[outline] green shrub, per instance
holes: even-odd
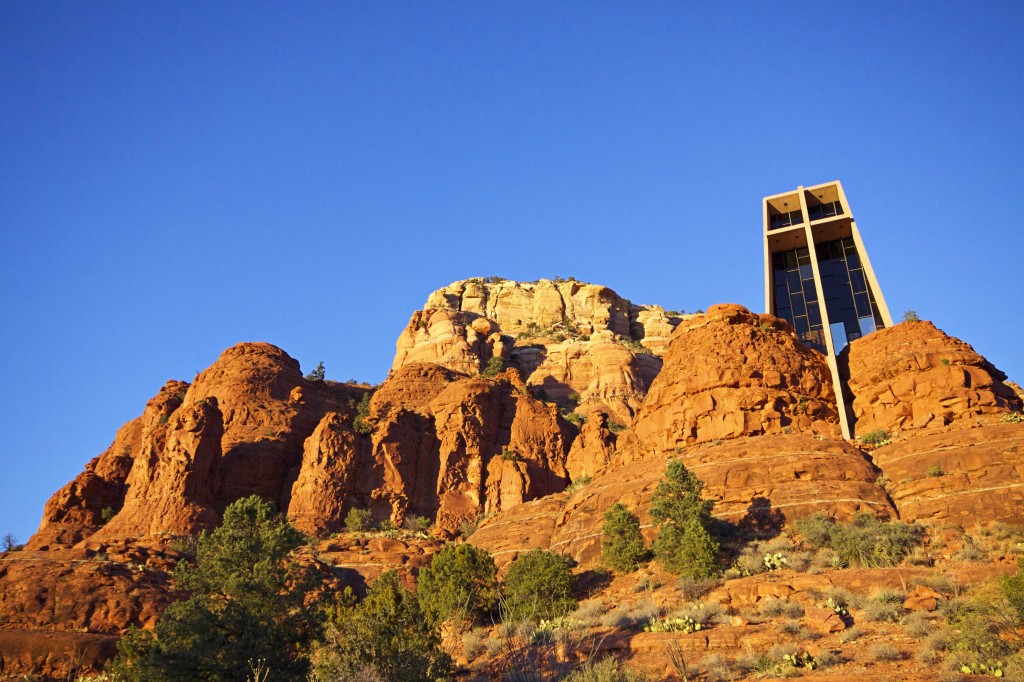
[[[1019,423],[1024,421],[1024,415],[1020,412],[1013,412],[1004,414],[1002,418],[1002,422],[1007,423]]]
[[[574,425],[580,428],[586,421],[584,417],[578,413],[573,411],[562,411],[562,416],[565,420]]]
[[[921,320],[918,315],[914,309],[909,309],[904,312],[903,318],[903,322],[917,322]]]
[[[312,654],[314,675],[319,679],[330,680],[369,679],[410,681],[414,682],[447,679],[451,672],[451,659],[440,647],[440,638],[421,610],[416,596],[401,586],[397,572],[392,570],[385,573],[372,584],[365,599],[354,606],[350,594],[330,614],[323,643],[317,646]]]
[[[304,596],[317,585],[318,577],[296,561],[293,551],[305,543],[304,537],[274,512],[273,506],[254,495],[234,502],[225,509],[223,525],[211,534],[203,533],[199,539],[195,566],[182,560],[175,570],[176,587],[191,593],[189,598],[169,605],[152,631],[133,629],[118,643],[118,654],[111,667],[114,678],[127,681],[216,680],[245,679],[250,671],[247,660],[260,658],[283,679],[302,679],[308,664],[302,653],[319,628],[319,611],[304,608]]]
[[[862,444],[880,447],[891,444],[890,435],[887,431],[879,429],[867,433],[861,436],[859,440]]]
[[[1016,575],[1002,577],[1000,581],[1000,589],[1003,596],[1016,613],[1017,618],[1024,623],[1024,556],[1018,559],[1018,570]]]
[[[621,503],[616,503],[605,512],[602,533],[602,558],[605,564],[617,572],[623,573],[635,571],[650,559],[650,551],[646,548],[640,529],[639,518]]]
[[[566,489],[567,492],[573,493],[583,488],[593,480],[591,476],[587,475],[583,475],[583,476],[572,481]]]
[[[113,508],[109,507],[104,507],[101,511],[101,520],[103,524],[108,523],[117,513]]]
[[[485,367],[481,372],[481,376],[487,378],[492,378],[502,373],[505,369],[505,360],[499,356],[495,356],[490,359]]]
[[[703,483],[678,460],[671,460],[668,464],[665,478],[660,482],[651,498],[650,516],[659,529],[653,547],[654,555],[665,569],[678,575],[698,579],[705,579],[716,573],[720,550],[719,542],[711,533],[713,521],[711,515],[713,501],[700,499]]]
[[[371,434],[373,430],[373,426],[368,420],[370,409],[370,405],[371,393],[366,393],[361,399],[356,408],[357,413],[353,420],[353,430],[362,435],[367,435]]]
[[[514,621],[546,619],[553,619],[564,615],[576,606],[576,600],[572,595],[574,582],[570,559],[555,553],[538,549],[534,549],[518,557],[511,565],[502,587],[506,619]]]
[[[817,547],[826,547],[835,552],[840,561],[847,565],[857,565],[869,568],[895,566],[908,556],[922,540],[923,528],[917,525],[894,521],[890,522],[880,520],[868,513],[857,514],[849,523],[838,523],[829,516],[819,513],[795,522],[796,528],[809,543]]]
[[[369,510],[356,508],[350,509],[345,518],[345,523],[346,529],[350,532],[359,532],[371,530],[374,525],[372,515]]]
[[[458,545],[447,545],[432,558],[430,565],[420,572],[417,583],[417,594],[424,614],[435,623],[453,618],[473,620],[493,612],[498,602],[497,571],[491,555],[486,550],[465,543]]]

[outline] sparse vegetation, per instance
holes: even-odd
[[[405,529],[415,533],[422,533],[427,531],[430,527],[432,523],[430,518],[422,516],[409,516],[404,519],[403,525]]]
[[[305,378],[310,381],[317,382],[323,382],[325,378],[325,368],[324,364],[321,360],[316,367],[312,371],[305,375]]]
[[[372,433],[373,429],[372,424],[368,421],[370,410],[370,404],[371,394],[366,392],[355,408],[357,413],[353,420],[353,430],[362,435],[368,435]]]
[[[505,371],[506,363],[502,357],[498,356],[493,356],[481,372],[481,376],[485,378],[493,378]]]
[[[573,493],[583,488],[592,481],[592,477],[588,475],[584,475],[579,478],[572,481],[570,485],[566,489],[568,493]]]
[[[578,427],[582,427],[586,420],[582,415],[574,411],[563,411],[561,416],[568,422]]]
[[[905,655],[902,651],[893,645],[888,643],[879,643],[871,645],[868,651],[870,657],[876,661],[881,662],[888,662],[897,661],[903,659]]]
[[[562,679],[563,682],[646,682],[649,678],[642,673],[634,670],[628,666],[621,664],[612,656],[608,656],[597,662],[588,661],[580,668]]]
[[[914,309],[909,309],[904,312],[902,320],[904,322],[916,322],[920,321],[920,318]]]
[[[1021,423],[1024,419],[1024,413],[1018,412],[1011,412],[1003,415],[1002,422],[1007,423]]]
[[[816,547],[826,547],[832,550],[844,564],[871,567],[895,566],[908,556],[923,538],[923,528],[917,525],[893,521],[882,521],[867,513],[858,514],[848,523],[839,523],[829,516],[819,513],[796,522],[795,526],[807,542]]]
[[[635,571],[650,559],[650,552],[645,545],[640,529],[639,518],[621,503],[616,503],[605,512],[601,543],[603,562],[617,572],[624,573]]]
[[[877,447],[882,447],[891,443],[891,438],[889,432],[880,429],[871,431],[861,436],[859,440],[862,444]]]

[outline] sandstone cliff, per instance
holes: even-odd
[[[555,282],[543,279],[533,283],[473,279],[460,281],[430,294],[422,311],[415,312],[397,342],[393,370],[414,363],[433,363],[470,375],[479,373],[496,356],[515,368],[537,395],[566,404],[572,399],[581,414],[609,413],[618,423],[628,423],[661,366],[660,358],[676,325],[691,316],[669,313],[659,306],[634,305],[607,287],[570,280]]]

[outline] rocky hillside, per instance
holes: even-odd
[[[638,512],[647,539],[653,536],[648,504],[669,459],[678,458],[702,479],[719,519],[735,528],[737,544],[778,533],[784,524],[820,511],[842,521],[860,512],[942,528],[980,523],[1024,524],[1024,424],[1015,421],[1022,403],[999,371],[967,345],[925,322],[905,323],[853,342],[845,357],[858,434],[873,433],[871,444],[841,440],[831,377],[823,356],[801,344],[787,322],[733,305],[712,306],[706,313],[685,315],[633,304],[606,287],[570,281],[522,283],[476,279],[457,282],[431,294],[399,336],[392,371],[379,387],[309,379],[283,350],[261,342],[230,347],[191,383],[170,380],[146,405],[140,416],[119,428],[110,446],[47,502],[40,528],[24,548],[0,557],[0,677],[28,674],[57,677],[98,670],[128,626],[150,627],[175,594],[169,571],[181,557],[179,543],[219,524],[227,504],[253,493],[274,502],[301,531],[319,540],[308,557],[343,584],[360,584],[395,566],[412,578],[442,544],[461,535],[491,552],[500,567],[532,548],[549,549],[573,558],[580,573],[600,568],[602,515],[617,501]],[[344,520],[352,509],[368,510],[376,522],[394,527],[430,523],[431,538],[347,534]],[[722,604],[778,597],[754,585],[721,583]],[[663,661],[640,643],[623,650],[652,671]],[[750,619],[712,637],[734,647]],[[828,584],[846,584],[839,569]]]

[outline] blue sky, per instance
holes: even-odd
[[[431,290],[463,277],[491,275],[520,279],[569,275],[610,286],[633,301],[691,310],[724,301],[762,307],[761,196],[841,179],[891,309],[898,318],[908,307],[965,340],[1018,381],[1024,379],[1022,270],[1024,195],[1024,65],[1017,42],[1024,29],[1022,3],[832,3],[384,2],[376,3],[8,2],[0,5],[0,459],[0,530],[25,540],[37,525],[46,499],[108,445],[114,434],[170,378],[189,380],[234,342],[260,339],[279,345],[309,369],[323,359],[329,378],[379,381],[387,374],[398,333]]]

